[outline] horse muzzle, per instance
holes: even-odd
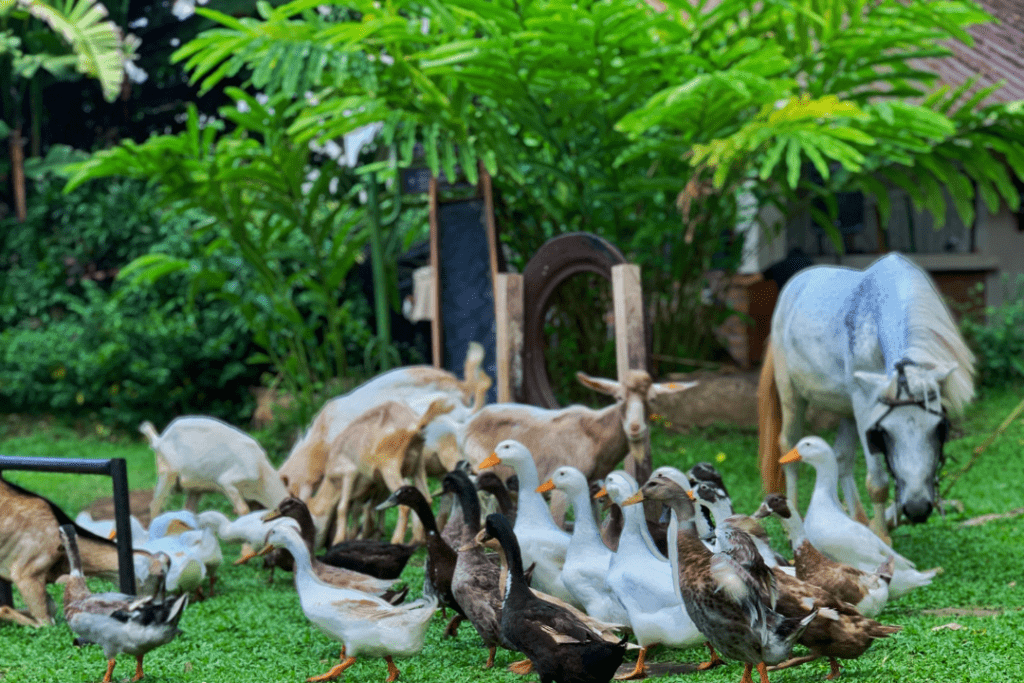
[[[904,503],[901,510],[911,523],[916,524],[925,523],[933,510],[933,505],[931,501],[926,498],[915,498]]]

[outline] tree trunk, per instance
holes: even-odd
[[[21,130],[21,125],[12,129],[9,138],[9,147],[12,170],[12,182],[16,217],[21,222],[25,222],[27,215],[26,188],[25,183],[23,141]]]

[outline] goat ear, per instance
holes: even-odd
[[[692,382],[679,382],[653,383],[648,391],[648,400],[652,400],[658,397],[679,393],[694,388],[700,383],[695,381]]]
[[[592,377],[580,371],[576,375],[579,382],[585,386],[598,392],[613,396],[620,390],[621,385],[617,381],[606,379]]]

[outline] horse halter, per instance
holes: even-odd
[[[865,434],[869,449],[873,452],[882,451],[890,472],[894,471],[891,456],[887,449],[874,449],[872,445],[882,433],[880,424],[896,406],[916,405],[926,412],[942,417],[943,431],[948,435],[949,427],[949,422],[944,409],[936,410],[932,408],[931,404],[939,399],[937,392],[931,390],[927,391],[924,398],[918,400],[913,398],[906,375],[905,367],[918,365],[915,361],[904,358],[896,362],[894,366],[897,372],[896,387],[896,397],[892,399],[881,397],[878,402],[888,406],[885,412],[867,429]],[[943,446],[945,441],[944,437],[940,437],[938,462],[935,471],[936,484],[946,459]],[[906,398],[901,398],[905,392]]]

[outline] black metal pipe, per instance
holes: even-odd
[[[8,456],[0,455],[0,471],[11,470],[107,475],[111,477],[117,534],[119,582],[121,592],[130,595],[135,594],[135,580],[132,545],[126,461],[122,458],[104,459],[84,459],[49,457]],[[0,578],[0,605],[14,605],[10,584]]]

